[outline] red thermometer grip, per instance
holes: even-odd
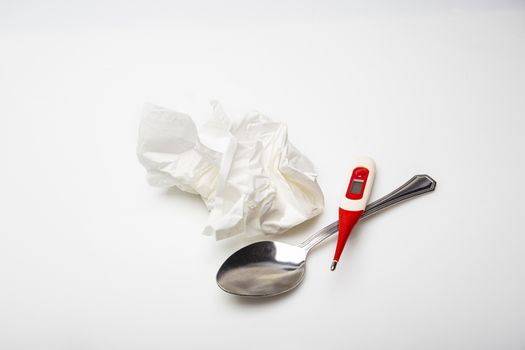
[[[358,221],[362,214],[363,214],[364,210],[356,211],[349,211],[339,208],[338,239],[331,270],[335,270],[336,265],[340,258],[347,241],[353,228]]]

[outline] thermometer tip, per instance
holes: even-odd
[[[336,268],[338,261],[334,260],[332,263],[330,270],[331,268],[331,271],[334,271]]]

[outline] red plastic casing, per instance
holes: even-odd
[[[339,208],[338,240],[333,260],[339,261],[340,257],[348,239],[353,228],[358,221],[362,214],[363,214],[364,210],[356,211],[349,211]]]
[[[357,200],[362,198],[366,185],[369,173],[369,170],[363,167],[358,167],[353,170],[351,178],[349,182],[349,183],[346,194],[346,198],[353,200]],[[351,193],[351,189],[354,182],[354,181],[358,181],[363,182],[361,189],[361,191],[357,194]]]

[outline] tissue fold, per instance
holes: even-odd
[[[248,112],[239,123],[234,125],[225,113],[218,102],[212,101],[212,117],[199,130],[189,115],[150,104],[145,104],[140,124],[137,150],[138,158],[147,171],[147,180],[152,186],[167,187],[175,186],[184,191],[200,195],[210,211],[203,233],[221,239],[243,233],[250,235],[263,234],[279,234],[321,213],[324,207],[324,197],[316,179],[317,175],[311,162],[288,141],[286,125],[272,120],[257,112]]]

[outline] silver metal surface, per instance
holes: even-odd
[[[221,266],[216,277],[217,283],[221,289],[229,293],[241,296],[262,297],[274,296],[288,291],[300,284],[304,277],[306,257],[310,250],[338,231],[338,221],[336,221],[311,236],[297,246],[275,241],[260,241],[247,246],[233,253]],[[395,204],[408,199],[434,190],[437,184],[429,175],[417,175],[389,194],[368,205],[360,220],[364,219]]]

